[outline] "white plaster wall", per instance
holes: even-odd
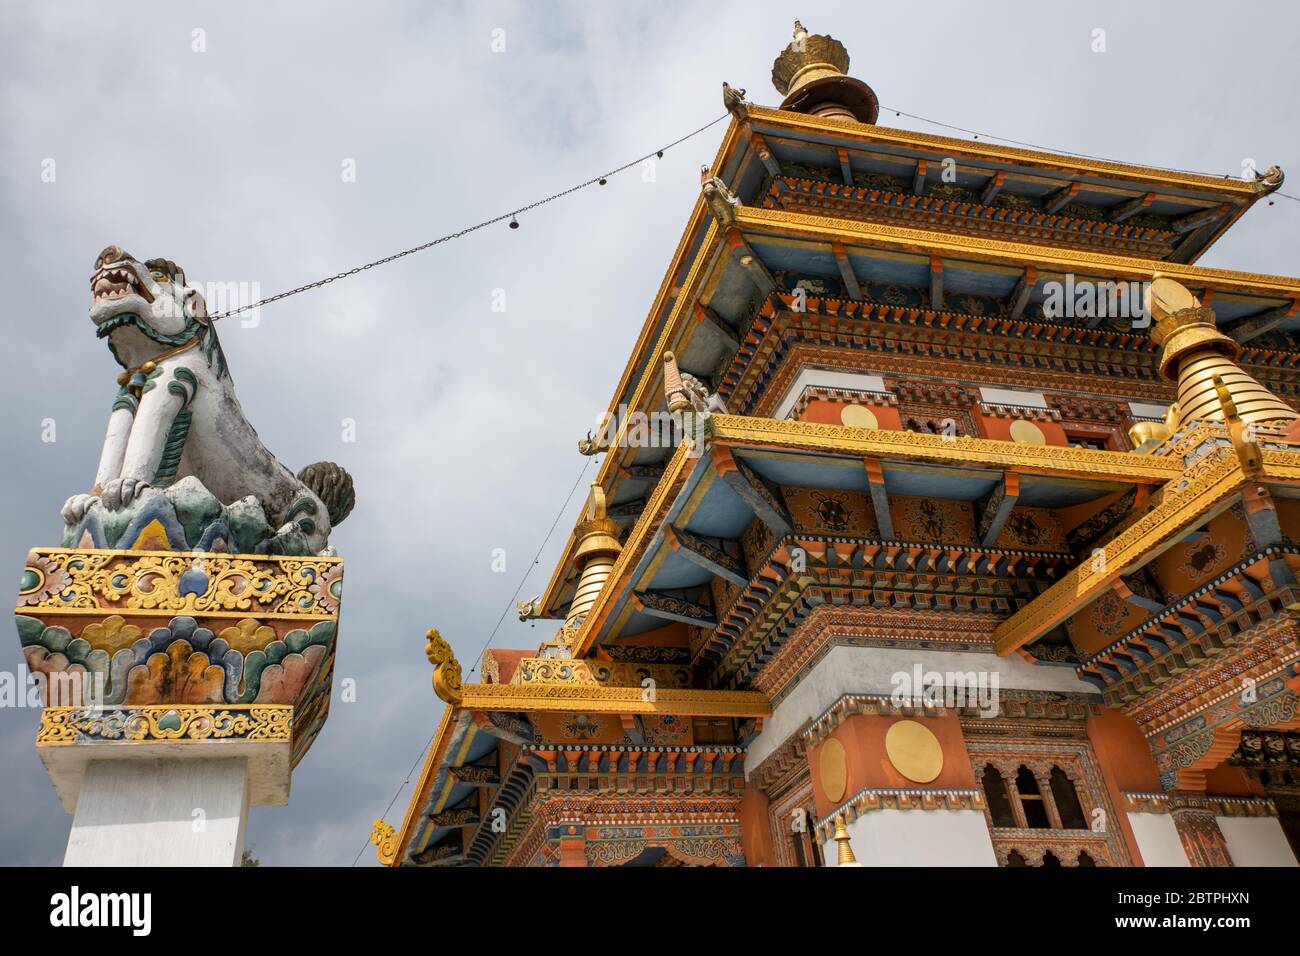
[[[193,759],[189,760],[94,761],[86,767],[65,859],[65,866],[236,866],[242,853],[248,805],[247,761],[243,759]]]
[[[780,420],[786,417],[806,387],[815,386],[886,392],[882,376],[815,368],[804,368],[800,372],[771,417]]]
[[[1280,866],[1295,867],[1299,865],[1277,818],[1269,817],[1216,817],[1218,824],[1227,844],[1230,855],[1235,866]]]
[[[746,761],[747,770],[752,771],[806,722],[819,716],[844,694],[890,695],[894,688],[893,676],[900,671],[910,673],[919,662],[925,671],[997,673],[999,690],[1019,689],[1098,694],[1094,686],[1078,679],[1071,668],[1030,664],[1018,655],[1003,657],[990,653],[915,650],[907,648],[839,647],[833,648],[779,705],[765,722],[763,731],[749,746]]]
[[[1139,813],[1129,812],[1127,816],[1145,866],[1186,867],[1190,866],[1172,817],[1167,813]]]
[[[869,811],[847,825],[852,849],[860,866],[900,867],[905,866],[997,866],[996,858],[983,812],[974,810],[908,810],[882,809]],[[823,855],[827,866],[837,866],[838,844],[829,839],[823,847]]]
[[[1045,409],[1049,407],[1044,395],[1040,392],[1026,391],[993,387],[980,387],[981,398],[984,402],[1001,405],[1015,405]]]

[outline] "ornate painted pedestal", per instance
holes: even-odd
[[[64,807],[75,815],[65,863],[69,865],[235,865],[240,860],[247,806],[287,804],[292,770],[320,731],[328,712],[343,569],[342,559],[164,551],[54,548],[32,551],[22,576],[15,614],[23,652],[45,702],[36,746]]]

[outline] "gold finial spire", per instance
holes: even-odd
[[[843,815],[837,815],[834,820],[834,830],[832,838],[838,845],[837,863],[841,866],[857,866],[857,861],[850,844],[850,838]]]
[[[618,539],[622,529],[618,522],[607,516],[605,492],[599,482],[592,482],[583,522],[577,528],[578,541],[573,561],[581,570],[563,630],[577,627],[596,601],[621,550],[621,545]]]
[[[841,42],[828,35],[812,34],[796,18],[792,41],[775,60],[772,71],[772,83],[785,98],[780,108],[814,115],[852,120],[864,123],[875,123],[879,110],[879,102],[873,90],[865,83],[846,75],[850,60],[848,52]]]
[[[1216,329],[1213,310],[1204,305],[1181,283],[1157,273],[1146,292],[1146,305],[1152,320],[1152,338],[1162,349],[1159,370],[1162,377],[1177,383],[1177,413],[1170,415],[1169,423],[1175,431],[1193,421],[1229,422],[1228,406],[1248,425],[1273,422],[1281,424],[1300,418],[1300,414],[1243,371],[1236,362],[1242,346]],[[1229,406],[1223,402],[1216,380],[1222,383],[1223,393],[1232,400]]]

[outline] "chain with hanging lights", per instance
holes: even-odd
[[[641,164],[652,158],[662,158],[666,151],[702,133],[728,117],[725,113],[708,123],[652,152],[628,162],[604,173],[524,206],[422,244],[402,251],[236,308],[212,315],[210,319],[215,320],[246,312],[309,290],[314,289],[454,240],[492,225],[508,220],[510,229],[519,229],[518,216],[593,185],[606,185],[609,178]]]

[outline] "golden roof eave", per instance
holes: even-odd
[[[965,438],[949,439],[935,435],[743,416],[713,415],[710,420],[711,441],[716,445],[803,450],[881,459],[1004,470],[1069,478],[1118,481],[1160,486],[1184,473],[1180,459],[1060,446],[1034,445],[988,439]],[[573,656],[582,658],[590,652],[607,616],[613,597],[659,527],[658,514],[672,504],[667,498],[691,460],[687,444],[679,446],[629,535],[605,585],[574,639]]]
[[[1252,183],[1240,180],[1083,157],[899,129],[830,117],[823,117],[754,105],[746,106],[751,121],[801,131],[832,134],[862,143],[938,151],[948,156],[974,158],[1046,168],[1111,179],[1125,179],[1144,186],[1163,185],[1213,192],[1231,200],[1254,200],[1262,195]]]

